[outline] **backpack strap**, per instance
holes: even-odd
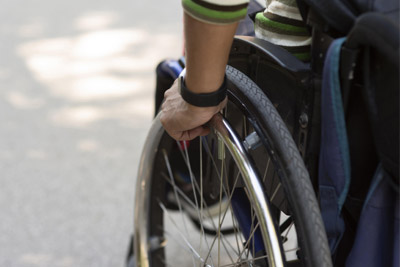
[[[324,221],[331,250],[334,254],[338,244],[342,237],[345,230],[345,225],[341,213],[342,208],[348,193],[351,178],[349,144],[348,146],[345,118],[340,86],[339,61],[341,48],[346,38],[341,38],[333,41],[326,55],[323,77],[321,105],[322,126],[321,133],[321,144],[319,166],[319,183],[320,197],[322,216]]]

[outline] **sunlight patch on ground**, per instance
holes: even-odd
[[[54,93],[60,96],[68,97],[70,99],[77,101],[109,100],[116,98],[126,97],[137,93],[141,91],[145,85],[140,79],[128,78],[121,78],[109,75],[99,75],[97,76],[79,78],[72,80],[66,80],[60,85],[54,88]]]
[[[94,152],[98,150],[99,148],[99,144],[95,140],[89,139],[83,139],[85,140],[80,140],[77,145],[78,150],[85,152]]]
[[[26,155],[28,159],[41,160],[47,159],[47,155],[45,151],[36,149],[30,149],[31,150],[28,150]]]
[[[26,38],[30,38],[33,37],[38,36],[44,33],[46,27],[44,21],[40,19],[34,19],[28,23],[20,27],[19,26],[18,32],[19,36]]]
[[[81,127],[87,124],[107,119],[128,119],[132,120],[132,116],[144,119],[150,119],[153,114],[153,99],[155,80],[154,71],[156,66],[162,59],[181,56],[181,41],[179,32],[171,34],[155,34],[137,28],[99,29],[113,23],[116,19],[112,13],[94,13],[77,19],[76,26],[82,29],[94,29],[74,36],[46,39],[31,41],[17,47],[17,52],[24,60],[35,79],[45,87],[52,96],[66,101],[67,105],[53,112],[50,116],[53,122],[60,125],[75,127]],[[21,96],[9,94],[8,101],[18,108],[31,107],[41,104],[37,101],[29,102]]]
[[[44,104],[44,100],[38,97],[34,97],[34,98],[26,96],[20,92],[13,91],[8,93],[7,93],[5,97],[8,102],[13,106],[20,109],[36,109],[42,107]]]
[[[5,79],[9,77],[10,75],[10,71],[6,69],[0,69],[0,79]]]
[[[79,107],[75,107],[63,108],[58,110],[51,114],[51,118],[55,124],[59,124],[60,126],[79,127],[95,122],[105,117],[105,115],[101,109],[99,108],[88,106],[83,106]]]
[[[33,266],[41,266],[47,263],[51,260],[51,256],[46,254],[39,254],[29,253],[31,254],[27,254],[23,255],[21,260],[23,263],[27,263],[32,265]]]
[[[117,14],[116,14],[112,12],[99,11],[97,12],[93,12],[87,13],[77,19],[76,19],[74,23],[76,28],[80,30],[96,30],[104,28],[109,26],[113,24],[117,19]]]
[[[107,57],[130,51],[131,46],[143,44],[144,41],[146,41],[147,33],[142,30],[136,29],[115,29],[113,30],[107,30],[95,31],[83,34],[74,39],[71,51],[71,56],[74,58],[89,59]]]
[[[75,262],[72,258],[68,257],[57,259],[54,257],[50,255],[46,254],[32,253],[28,253],[30,254],[26,254],[21,257],[20,262],[24,263],[25,264],[29,264],[29,266],[39,266],[37,267],[43,266],[47,266],[50,264],[48,263],[53,263],[57,262],[58,263],[53,266],[62,267],[70,267],[75,266],[74,262]]]
[[[25,60],[28,67],[39,81],[46,82],[55,79],[85,74],[89,72],[125,72],[132,74],[137,71],[153,71],[156,63],[160,60],[166,57],[179,57],[179,53],[181,49],[181,45],[177,46],[180,41],[177,34],[160,34],[152,35],[141,30],[133,29],[120,29],[118,30],[112,30],[98,31],[87,33],[71,38],[61,38],[47,39],[26,43],[18,48],[18,52]]]
[[[50,116],[51,121],[55,124],[63,127],[82,128],[94,123],[106,120],[118,120],[123,121],[126,127],[137,127],[139,123],[143,123],[143,120],[150,123],[154,112],[153,102],[152,98],[147,97],[145,98],[135,98],[106,106],[87,105],[83,105],[61,108],[52,113]]]

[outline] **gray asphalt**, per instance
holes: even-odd
[[[182,46],[180,1],[172,0],[87,0],[83,1],[71,0],[0,0],[0,181],[0,267],[57,267],[122,266],[133,224],[133,205],[135,181],[140,152],[152,118],[154,85],[154,67],[164,57],[179,57]]]

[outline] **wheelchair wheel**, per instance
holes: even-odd
[[[147,139],[141,161],[136,191],[135,212],[134,252],[137,266],[145,267],[180,266],[332,266],[327,241],[314,192],[304,165],[290,134],[274,107],[262,91],[248,77],[231,67],[227,68],[229,102],[222,115],[216,115],[210,123],[212,134],[189,142],[175,142],[163,130],[157,118]]]

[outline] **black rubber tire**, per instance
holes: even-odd
[[[280,165],[280,170],[284,172],[280,176],[285,192],[291,207],[291,212],[294,218],[298,237],[306,264],[306,266],[321,267],[327,267],[332,266],[331,257],[324,226],[322,220],[318,203],[307,171],[293,139],[279,114],[272,103],[258,86],[244,74],[232,67],[228,66],[226,72],[229,83],[229,98],[236,103],[237,106],[242,106],[243,110],[249,118],[253,119],[260,128],[258,134],[264,134],[262,139],[264,143],[276,156],[277,162],[274,163]]]

